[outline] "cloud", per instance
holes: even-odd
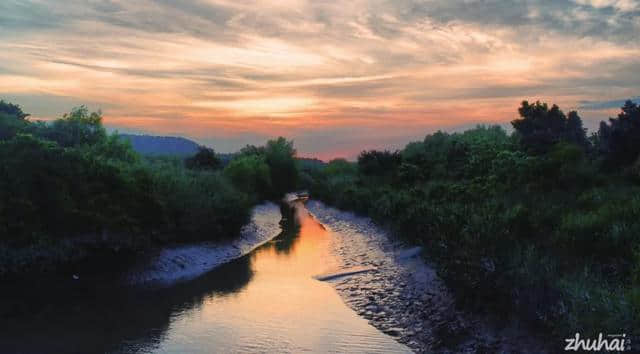
[[[628,12],[632,11],[637,10],[639,6],[639,2],[635,0],[574,0],[575,3],[588,6],[599,9],[604,8],[612,8],[624,12]]]
[[[637,96],[640,46],[636,39],[640,26],[638,0],[516,0],[508,4],[497,0],[446,1],[442,0],[369,0],[335,1],[287,0],[276,2],[217,0],[64,1],[8,0],[0,3],[0,97],[10,97],[38,116],[49,118],[60,114],[61,107],[51,99],[62,96],[64,104],[86,103],[103,108],[108,126],[160,134],[178,133],[208,142],[221,151],[234,147],[279,135],[297,137],[300,153],[329,155],[384,143],[395,144],[440,128],[450,128],[482,122],[509,122],[522,99],[551,101],[567,110],[581,107],[588,102]],[[593,109],[586,115],[595,122],[600,111]]]
[[[594,110],[613,109],[611,108],[617,109],[623,106],[628,99],[636,103],[640,104],[640,96],[636,97],[602,101],[581,101],[580,104],[579,109],[588,110]]]

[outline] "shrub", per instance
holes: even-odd
[[[25,120],[27,116],[18,107],[0,101],[0,162],[0,253],[0,274],[47,267],[66,262],[75,262],[96,252],[124,249],[135,251],[156,244],[202,240],[215,241],[238,235],[240,229],[248,220],[251,205],[267,195],[273,195],[271,183],[272,174],[281,179],[281,188],[290,188],[297,177],[292,143],[282,139],[268,143],[267,149],[255,148],[260,154],[246,154],[230,163],[223,173],[215,170],[221,165],[213,150],[203,148],[185,163],[177,158],[164,157],[142,158],[132,150],[131,145],[114,134],[108,135],[102,125],[100,112],[91,113],[84,107],[77,108],[50,124]]]
[[[233,184],[238,189],[255,196],[258,200],[268,197],[272,192],[272,185],[270,169],[265,160],[265,156],[253,155],[242,156],[231,161],[224,169],[224,174]]]
[[[408,241],[425,246],[426,253],[438,266],[439,273],[464,304],[482,310],[490,308],[496,313],[506,316],[517,313],[547,331],[563,336],[578,331],[585,333],[608,330],[614,332],[638,328],[640,309],[640,202],[635,168],[599,170],[599,159],[605,159],[605,167],[626,166],[638,159],[639,150],[630,143],[637,140],[634,120],[640,121],[636,104],[627,103],[618,118],[603,127],[594,141],[596,149],[592,149],[577,113],[571,111],[567,116],[556,106],[523,102],[520,112],[521,118],[512,122],[516,132],[510,136],[501,128],[480,126],[462,133],[437,132],[426,136],[423,141],[410,143],[400,152],[363,151],[358,161],[359,173],[354,174],[343,161],[313,176],[311,195],[331,204],[368,215]]]

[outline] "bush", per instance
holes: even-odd
[[[638,161],[638,149],[627,142],[637,140],[634,119],[639,121],[636,104],[627,103],[618,118],[600,130],[592,149],[577,113],[571,111],[567,117],[557,106],[523,102],[520,112],[521,118],[512,122],[517,131],[510,136],[501,128],[480,126],[462,133],[437,132],[426,136],[423,141],[410,143],[399,153],[366,151],[361,154],[358,163],[359,173],[355,173],[341,160],[312,176],[310,194],[328,203],[368,215],[400,236],[416,244],[424,245],[429,257],[437,263],[439,273],[465,305],[507,316],[517,313],[547,331],[564,336],[577,332],[631,331],[640,325],[640,217],[640,202],[635,169],[599,169],[599,160],[606,160],[605,167]]]
[[[102,125],[102,117],[100,112],[92,112],[91,114],[85,106],[81,106],[72,110],[70,113],[66,114],[60,119],[54,121],[52,125],[42,133],[44,138],[57,142],[61,147],[74,147],[84,145],[90,145],[97,144],[103,141],[107,137],[106,131]]]
[[[270,169],[265,160],[265,156],[253,155],[242,156],[231,161],[224,169],[224,174],[233,184],[237,188],[253,196],[258,199],[263,199],[269,196],[272,191],[272,185]]]
[[[282,138],[269,142],[266,148],[256,148],[257,154],[245,154],[230,163],[223,173],[219,171],[220,161],[213,150],[202,147],[197,154],[184,162],[177,158],[163,157],[143,158],[133,151],[130,144],[114,134],[106,134],[99,111],[91,113],[84,107],[77,108],[50,124],[28,121],[18,106],[0,102],[0,228],[0,274],[53,266],[57,264],[79,261],[95,252],[125,249],[135,251],[157,244],[203,240],[215,241],[238,235],[241,227],[248,221],[252,204],[268,196],[278,195],[294,187],[297,176],[292,143]],[[272,178],[278,178],[278,191],[273,193]]]

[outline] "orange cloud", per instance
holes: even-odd
[[[327,157],[347,154],[353,157],[359,148],[397,146],[438,129],[449,129],[481,123],[509,123],[522,99],[556,102],[565,110],[577,108],[582,101],[609,100],[638,96],[639,44],[624,39],[640,30],[640,22],[628,19],[636,10],[631,1],[577,1],[558,4],[504,5],[505,16],[498,16],[473,2],[463,7],[443,0],[417,4],[363,0],[344,2],[321,2],[290,0],[273,4],[219,0],[186,2],[180,7],[144,0],[134,3],[112,2],[108,4],[51,4],[27,1],[24,7],[6,5],[0,17],[12,20],[0,22],[0,96],[32,97],[18,103],[37,117],[53,118],[62,112],[43,109],[35,97],[61,97],[103,108],[106,124],[114,128],[162,134],[183,134],[222,149],[234,149],[267,137],[281,135],[296,138],[302,154],[317,154]],[[603,110],[586,112],[588,126],[609,113]],[[50,14],[50,18],[35,18],[33,13]],[[233,143],[217,143],[233,136]]]

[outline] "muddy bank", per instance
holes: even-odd
[[[453,296],[436,273],[433,267],[424,262],[420,248],[409,248],[393,240],[369,219],[328,207],[318,201],[309,201],[307,205],[308,210],[332,232],[332,250],[342,263],[336,273],[320,275],[320,278],[332,283],[346,303],[378,329],[394,337],[417,352],[509,352],[539,353],[545,351],[540,338],[536,338],[525,328],[515,321],[501,322],[483,316],[466,313],[457,308]]]
[[[280,207],[274,203],[269,202],[253,207],[250,223],[244,226],[239,237],[224,243],[202,243],[176,246],[162,249],[135,266],[123,277],[126,284],[139,285],[168,286],[177,282],[193,279],[225,263],[245,255],[276,236],[282,231],[280,226],[281,214]]]

